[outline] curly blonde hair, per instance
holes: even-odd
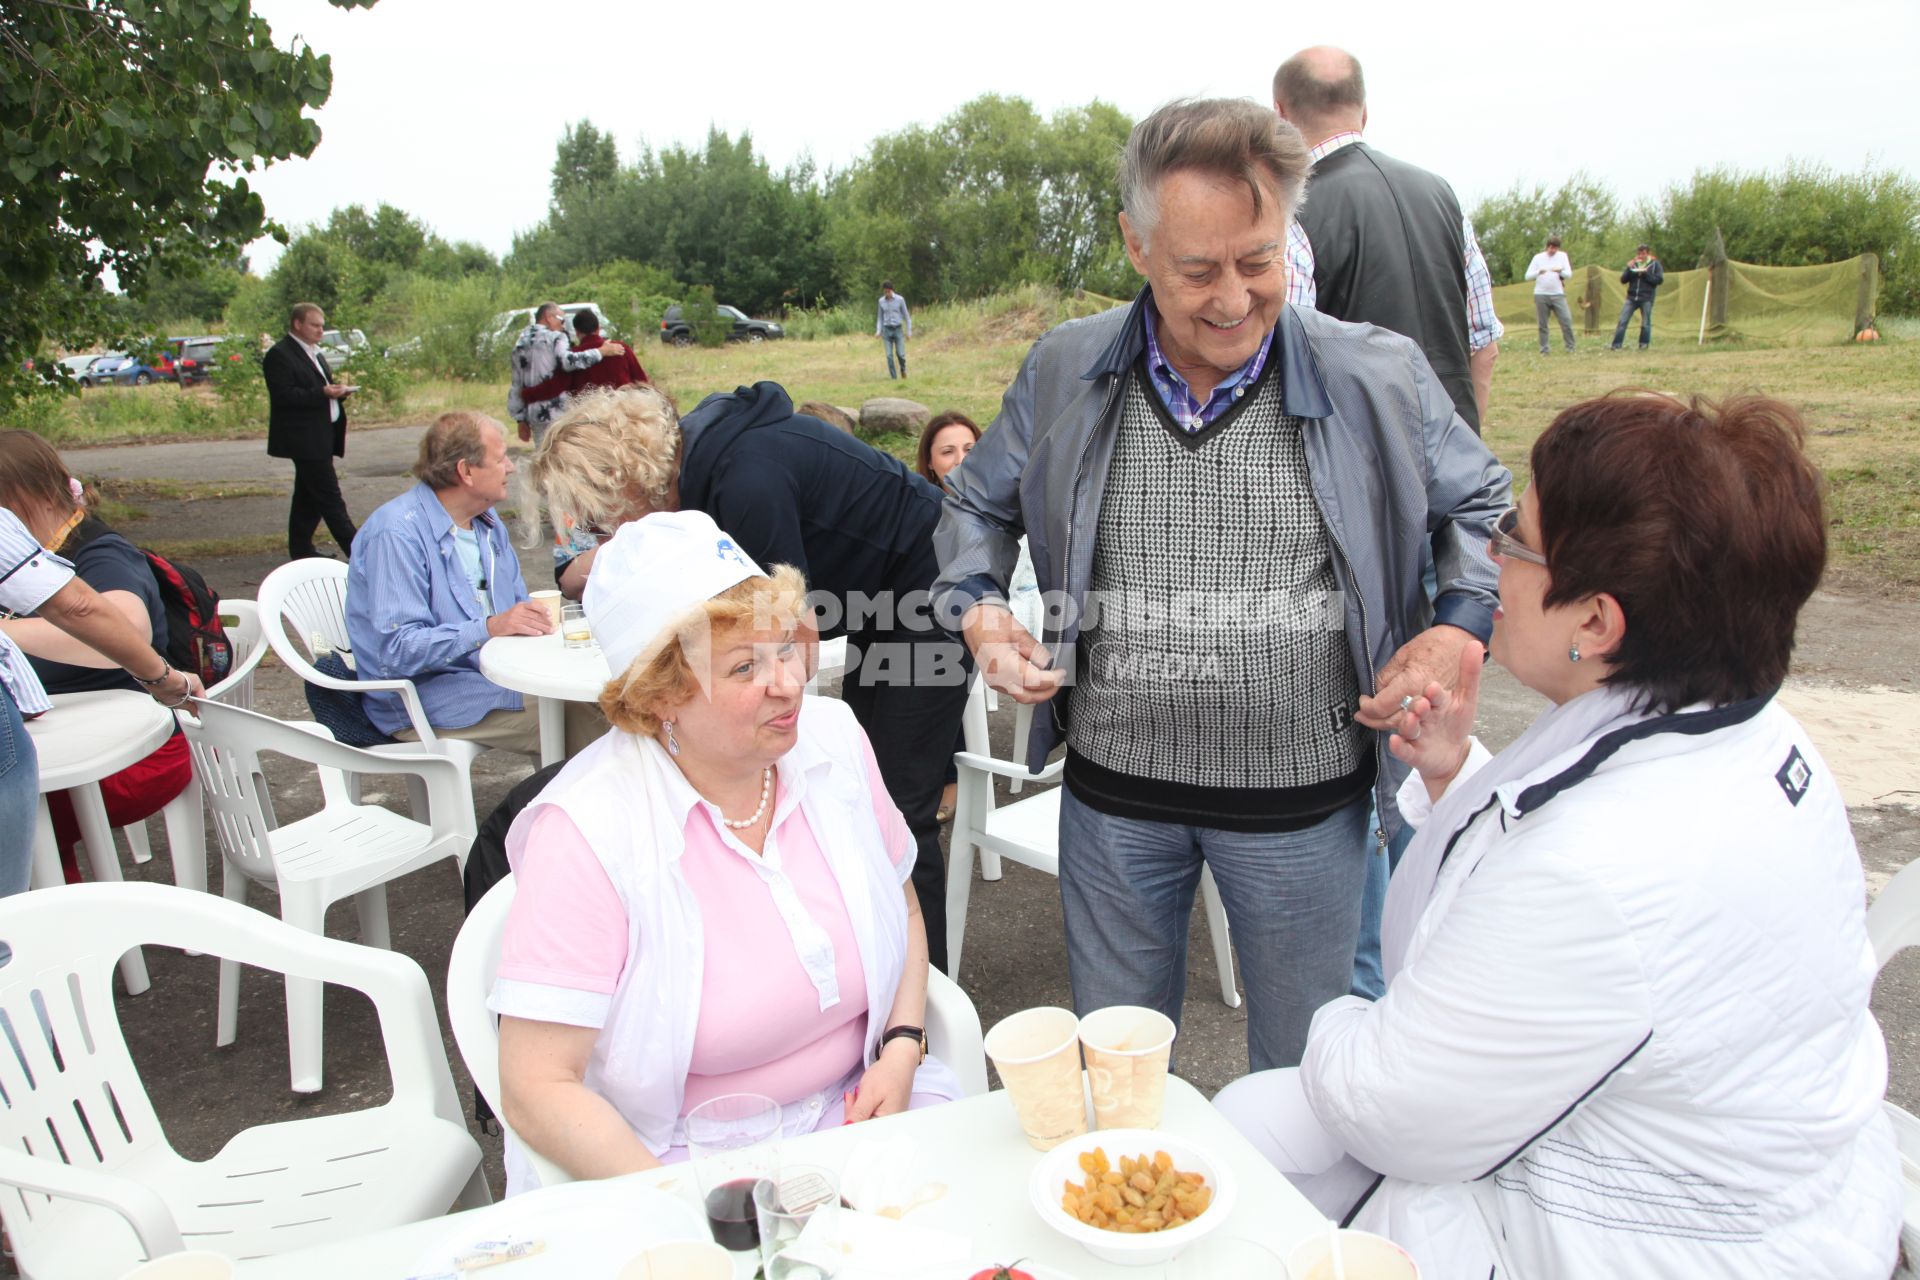
[[[570,526],[609,531],[624,522],[652,511],[670,509],[670,498],[679,468],[680,435],[677,414],[670,399],[648,384],[594,391],[571,399],[565,412],[555,420],[520,472],[526,498],[521,503],[523,544],[530,547],[540,543],[543,507],[556,528]]]
[[[683,704],[708,687],[701,670],[710,667],[712,653],[741,634],[771,630],[788,631],[812,616],[806,605],[806,583],[800,571],[789,565],[774,566],[769,577],[751,577],[692,608],[678,626],[674,638],[650,655],[637,657],[625,672],[612,678],[604,687],[598,705],[613,727],[642,737],[658,734],[662,723],[661,710]]]

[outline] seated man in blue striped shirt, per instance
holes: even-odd
[[[531,601],[505,524],[493,508],[505,498],[513,466],[500,424],[478,412],[458,411],[442,414],[424,434],[412,472],[420,483],[375,511],[353,540],[347,592],[347,622],[360,680],[412,679],[428,721],[438,736],[468,740],[540,757],[537,713],[516,693],[491,683],[479,670],[478,652],[491,637],[543,635],[554,629],[545,607]],[[372,691],[364,697],[368,716],[380,731],[405,742],[419,738],[398,694]],[[567,749],[569,756],[605,731],[605,720],[587,704],[567,704]]]

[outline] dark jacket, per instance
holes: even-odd
[[[1296,215],[1312,246],[1315,265],[1316,309],[1339,320],[1375,324],[1413,339],[1421,348],[1460,416],[1477,432],[1479,425],[1471,378],[1463,217],[1457,198],[1444,179],[1355,142],[1328,154],[1313,167],[1307,198]]]
[[[1621,282],[1627,286],[1627,298],[1629,302],[1651,301],[1657,289],[1664,281],[1664,269],[1657,258],[1649,258],[1647,267],[1642,271],[1637,271],[1631,264],[1621,273]]]
[[[338,422],[330,420],[329,398],[323,392],[332,376],[329,368],[324,376],[296,339],[289,333],[267,351],[261,362],[269,397],[268,454],[273,457],[306,460],[343,456],[347,419],[344,400]]]
[[[704,511],[764,568],[788,563],[805,573],[810,590],[828,592],[845,603],[850,593],[910,592],[930,590],[938,569],[931,538],[941,514],[942,492],[891,456],[817,419],[795,414],[788,394],[775,382],[764,382],[708,397],[683,419],[683,460],[679,484],[681,508]],[[844,624],[825,628],[827,638],[844,633]]]

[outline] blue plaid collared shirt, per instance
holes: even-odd
[[[1157,339],[1156,309],[1150,305],[1144,309],[1147,365],[1152,384],[1163,405],[1187,433],[1195,434],[1218,419],[1237,402],[1245,390],[1256,384],[1268,358],[1274,337],[1273,329],[1269,329],[1258,349],[1246,363],[1216,386],[1204,404],[1198,403],[1188,383],[1165,359]]]

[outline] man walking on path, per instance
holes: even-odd
[[[877,309],[876,335],[882,338],[886,353],[889,378],[905,378],[907,366],[904,341],[912,335],[911,317],[905,299],[894,292],[892,281],[883,281]],[[898,373],[895,372],[896,353],[898,358]]]
[[[1565,293],[1565,281],[1571,277],[1570,257],[1562,251],[1559,236],[1548,236],[1545,250],[1535,255],[1525,272],[1525,278],[1535,282],[1534,298],[1538,327],[1540,353],[1545,356],[1550,350],[1548,320],[1550,313],[1557,316],[1567,352],[1572,353],[1576,347],[1570,310]]]
[[[318,345],[326,327],[323,309],[312,303],[300,303],[291,308],[288,335],[268,349],[261,361],[269,399],[268,456],[291,459],[295,468],[288,527],[288,558],[331,557],[315,548],[313,537],[323,519],[343,557],[350,553],[357,527],[346,509],[332,459],[343,456],[347,421],[343,401],[355,388],[337,383]]]
[[[1620,281],[1627,286],[1627,299],[1620,314],[1611,345],[1612,350],[1621,350],[1628,322],[1636,310],[1642,313],[1638,346],[1643,351],[1651,345],[1651,321],[1655,292],[1664,281],[1664,269],[1647,244],[1643,243],[1638,246],[1636,254],[1623,271]]]

